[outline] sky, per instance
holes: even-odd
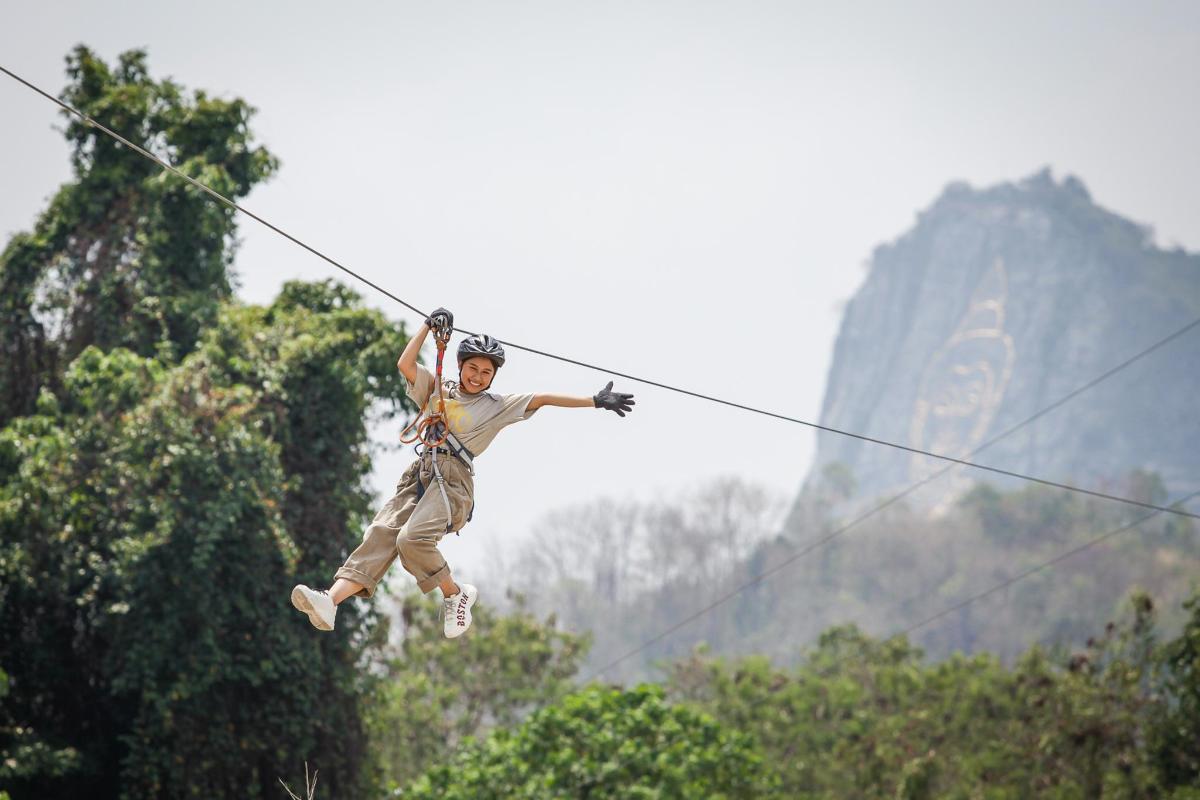
[[[1200,249],[1200,94],[1200,5],[1192,2],[634,2],[459,2],[447,3],[6,3],[0,14],[0,64],[54,94],[64,85],[63,57],[82,42],[110,61],[126,49],[146,48],[152,73],[224,97],[243,97],[259,110],[251,128],[283,164],[277,176],[253,192],[242,205],[420,308],[449,307],[463,327],[610,369],[816,422],[842,309],[864,277],[872,249],[903,234],[949,181],[982,186],[1022,178],[1046,166],[1081,178],[1100,204],[1154,228],[1160,245]],[[549,408],[503,433],[477,463],[477,517],[444,551],[461,577],[526,540],[535,521],[551,510],[605,496],[641,500],[680,494],[721,475],[736,475],[790,498],[805,476],[816,440],[811,429],[619,379],[615,388],[636,393],[636,412],[624,419],[603,411]],[[70,170],[60,120],[52,103],[0,74],[0,236],[26,229]],[[285,280],[351,279],[249,219],[243,219],[236,267],[242,300],[269,303]],[[496,379],[496,390],[595,394],[607,375],[516,351]],[[389,491],[413,453],[381,450],[370,481],[380,496]],[[414,328],[419,318],[362,286],[368,303]],[[397,426],[378,425],[372,435],[379,446],[396,440]]]

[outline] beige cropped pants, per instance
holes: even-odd
[[[446,508],[433,471],[432,454],[427,452],[417,460],[403,473],[393,497],[381,508],[365,531],[363,540],[334,576],[360,584],[364,587],[357,595],[371,597],[397,556],[405,570],[415,577],[420,591],[428,593],[450,576],[450,568],[436,546],[447,531],[458,531],[465,525],[473,505],[473,477],[465,465],[452,455],[439,453],[437,457],[451,511],[450,525],[448,530]],[[426,488],[419,498],[418,479]]]

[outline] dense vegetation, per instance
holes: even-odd
[[[319,752],[327,787],[352,797],[370,782],[358,668],[366,629],[352,611],[344,615],[345,635],[319,638],[287,608],[287,593],[293,581],[321,579],[356,541],[366,506],[366,418],[373,404],[398,412],[402,393],[393,360],[405,342],[401,331],[337,284],[287,285],[269,308],[243,306],[230,299],[234,214],[90,128],[72,121],[66,131],[73,148],[74,179],[58,191],[30,233],[14,237],[0,257],[2,293],[0,443],[0,664],[8,678],[1,713],[4,782],[15,797],[273,796],[279,771]],[[142,53],[126,53],[112,69],[81,47],[69,57],[68,101],[233,197],[243,195],[275,169],[275,159],[252,142],[244,102],[218,100],[149,78]]]
[[[1186,623],[1178,636],[1164,640],[1156,628],[1156,608],[1147,594],[1134,593],[1117,616],[1078,650],[1053,653],[1035,645],[1007,666],[987,652],[931,661],[902,636],[880,641],[851,626],[828,629],[792,668],[781,667],[764,657],[714,658],[702,648],[672,665],[662,686],[643,684],[627,690],[594,686],[554,701],[560,672],[535,668],[545,692],[527,686],[502,704],[523,710],[534,697],[550,703],[516,725],[509,721],[460,745],[450,736],[442,753],[419,759],[425,772],[393,795],[405,798],[605,797],[870,798],[1199,798],[1200,783],[1200,594],[1186,603]],[[535,663],[546,664],[550,630],[526,619],[518,626],[489,616],[471,650],[472,664],[490,663],[501,673],[518,666],[527,642]],[[447,681],[453,718],[447,724],[435,715],[423,726],[429,731],[464,720],[463,692],[488,679],[459,673]],[[425,691],[416,691],[406,710],[416,720],[443,706]]]
[[[354,602],[339,614],[337,635],[318,635],[286,603],[294,581],[322,582],[356,541],[369,506],[367,424],[373,414],[405,411],[394,363],[405,333],[338,283],[289,283],[267,307],[241,304],[231,294],[235,218],[228,210],[74,121],[66,129],[75,171],[28,233],[16,235],[0,256],[0,798],[277,798],[314,768],[319,798],[1074,797],[1200,798],[1200,555],[1194,526],[1175,518],[1150,520],[998,603],[925,630],[922,650],[903,636],[871,637],[862,628],[889,630],[1130,520],[1125,511],[1039,489],[1003,492],[981,486],[936,521],[900,506],[826,548],[622,668],[626,684],[577,686],[582,675],[837,528],[834,512],[846,475],[807,497],[801,525],[775,537],[783,504],[751,485],[724,479],[676,502],[644,506],[607,502],[555,512],[556,552],[520,554],[503,567],[521,585],[521,566],[554,576],[536,605],[561,608],[561,618],[539,619],[514,595],[506,608],[480,607],[471,635],[449,643],[441,637],[434,603],[400,597],[394,616]],[[112,67],[81,47],[69,56],[67,100],[233,197],[242,197],[278,167],[249,131],[251,108],[150,78],[143,53],[127,53]],[[1154,477],[1137,473],[1124,490],[1162,502]],[[1135,581],[1151,591],[1124,597]]]
[[[698,657],[674,665],[670,681],[675,697],[701,707],[729,726],[752,733],[789,797],[1016,798],[1199,796],[1183,789],[1200,789],[1200,740],[1194,737],[1196,721],[1186,710],[1195,703],[1197,660],[1183,666],[1180,655],[1195,659],[1200,622],[1200,602],[1190,601],[1191,617],[1181,637],[1163,645],[1155,639],[1153,604],[1146,595],[1134,595],[1122,620],[1109,626],[1081,650],[1057,660],[1036,646],[1007,668],[991,654],[960,655],[929,664],[905,639],[873,640],[852,627],[830,629],[794,670],[779,669],[760,656],[731,662]]]

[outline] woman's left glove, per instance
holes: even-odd
[[[631,412],[634,404],[633,394],[617,392],[612,392],[613,381],[609,381],[605,388],[601,389],[593,398],[596,408],[611,410],[623,418],[627,412]]]

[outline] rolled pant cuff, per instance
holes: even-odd
[[[442,581],[450,576],[450,569],[448,564],[444,564],[442,568],[436,572],[425,578],[417,581],[418,587],[421,592],[427,594],[439,585]]]
[[[378,581],[365,573],[352,568],[343,566],[336,571],[335,575],[335,579],[345,579],[361,585],[364,588],[353,596],[361,596],[369,598],[373,596],[378,585]]]

